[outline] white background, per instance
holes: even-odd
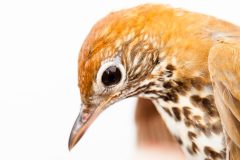
[[[91,127],[77,146],[70,153],[67,147],[68,139],[71,128],[80,108],[79,92],[77,86],[77,64],[78,52],[85,37],[94,23],[100,18],[112,11],[149,2],[166,3],[175,6],[216,16],[240,25],[240,14],[238,1],[230,0],[222,2],[218,0],[198,1],[192,1],[178,0],[174,1],[160,0],[159,1],[129,0],[95,0],[79,1],[67,0],[63,1],[59,0],[44,0],[38,1],[28,0],[8,0],[4,1],[0,0],[0,5],[0,160],[13,160],[17,159],[32,160],[93,160],[97,159],[112,160],[132,160],[136,151],[134,119],[134,99],[130,99],[117,103],[104,112]]]

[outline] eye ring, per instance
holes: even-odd
[[[122,85],[126,78],[126,74],[125,69],[121,63],[117,61],[109,61],[104,63],[103,63],[100,68],[97,74],[97,79],[96,77],[97,83],[100,87],[108,88],[111,88]],[[104,76],[106,77],[103,77]]]

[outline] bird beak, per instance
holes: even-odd
[[[107,103],[105,103],[101,104],[101,105],[94,109],[89,111],[89,110],[85,108],[92,108],[89,106],[85,106],[83,105],[81,110],[75,122],[70,135],[68,146],[69,150],[71,150],[81,138],[84,134],[85,132],[92,123],[97,117],[106,107]]]

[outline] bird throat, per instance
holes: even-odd
[[[221,123],[218,112],[215,105],[214,101],[213,92],[211,84],[206,84],[202,83],[201,78],[181,79],[182,80],[177,79],[174,75],[176,70],[174,66],[170,64],[166,64],[164,71],[161,73],[161,77],[157,78],[149,83],[150,84],[144,92],[139,96],[151,99],[154,104],[161,115],[171,133],[176,139],[180,145],[187,159],[192,160],[222,160],[226,158],[225,144],[223,132]]]

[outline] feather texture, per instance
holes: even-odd
[[[74,131],[69,143],[72,147],[75,143],[74,139],[80,139],[86,129],[99,113],[110,105],[122,99],[129,97],[143,95],[151,100],[158,105],[158,109],[161,113],[162,117],[173,134],[182,138],[182,142],[183,150],[191,157],[188,159],[225,159],[225,145],[227,149],[228,158],[232,160],[238,159],[240,153],[239,149],[240,143],[240,41],[240,28],[235,25],[213,17],[163,5],[146,4],[140,6],[111,13],[107,16],[95,24],[83,44],[79,57],[79,67],[78,82],[81,94],[81,98],[87,114],[94,115],[90,117],[89,123],[81,123],[82,127],[78,125],[76,133]],[[146,142],[158,142],[165,138],[171,140],[171,138],[166,130],[160,135],[162,127],[165,128],[153,105],[145,100],[140,99],[136,113],[136,121],[139,135],[138,137],[139,143]],[[115,63],[117,58],[118,65],[121,64],[125,70],[124,75],[124,82],[110,88],[104,86],[96,78],[103,65],[108,62]],[[226,144],[222,142],[224,138],[223,134],[225,134]]]
[[[213,83],[214,92],[216,105],[220,114],[221,119],[226,135],[227,150],[229,155],[229,160],[235,160],[239,159],[240,151],[240,91],[240,41],[234,39],[226,41],[222,40],[215,45],[210,51],[209,58],[209,70]]]

